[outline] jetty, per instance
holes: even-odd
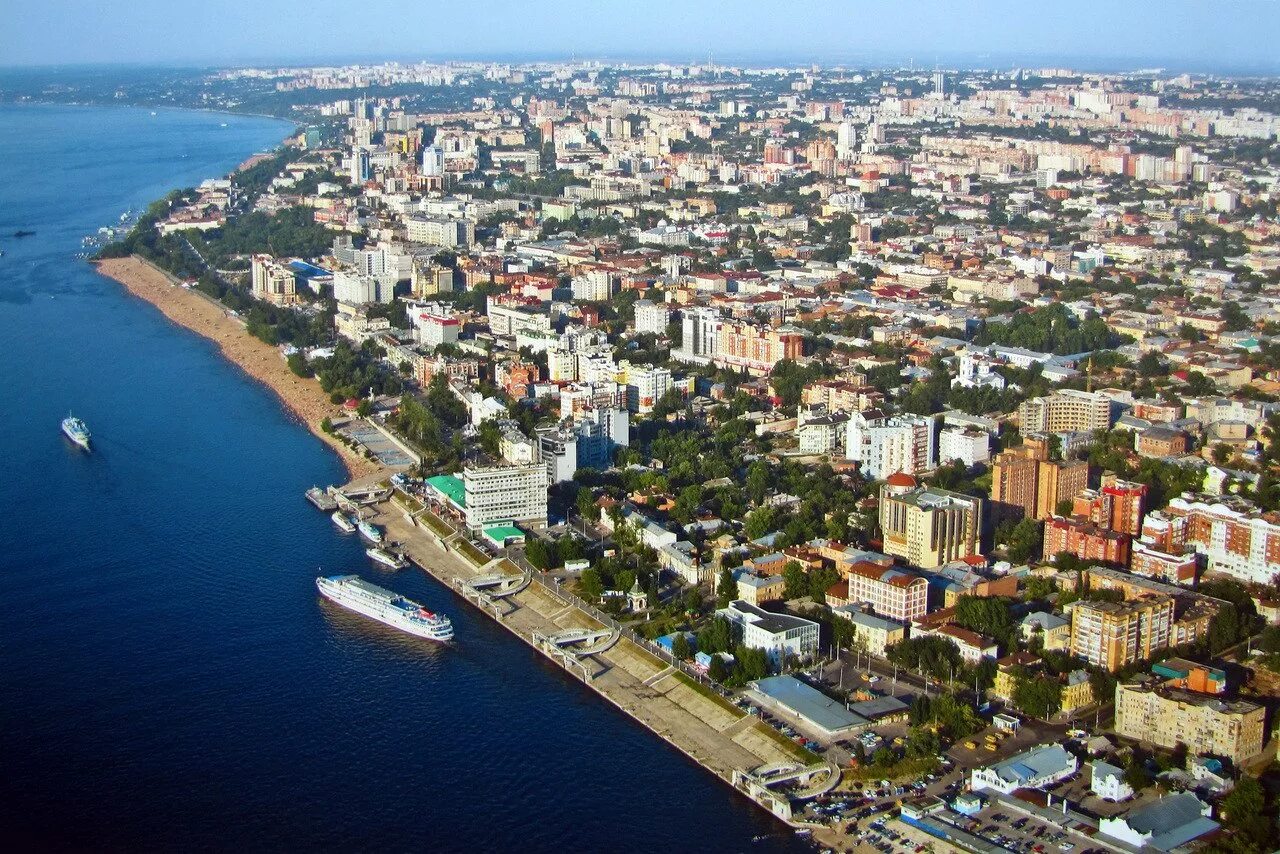
[[[384,500],[365,506],[371,521],[384,527],[414,564],[560,667],[564,673],[629,715],[693,761],[795,829],[814,827],[793,818],[792,804],[834,787],[840,779],[840,769],[791,741],[769,725],[730,702],[713,684],[703,681],[658,648],[593,607],[532,572],[522,570],[504,558],[493,559],[476,549],[460,530],[397,489]]]

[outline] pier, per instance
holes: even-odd
[[[592,614],[573,597],[542,580],[536,573],[522,572],[508,561],[470,555],[454,527],[401,494],[366,507],[374,523],[382,525],[414,563],[469,603],[487,614],[580,683],[596,693],[770,813],[796,827],[805,826],[792,820],[791,802],[834,788],[840,777],[838,768],[818,759],[689,674],[604,615]]]

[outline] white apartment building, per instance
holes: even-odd
[[[861,470],[871,478],[880,479],[897,472],[914,474],[934,468],[937,463],[937,450],[934,432],[935,419],[931,416],[899,415],[886,417],[877,409],[851,415],[846,428],[845,457],[861,464]]]
[[[1246,582],[1269,584],[1272,577],[1280,571],[1280,523],[1270,520],[1249,502],[1225,498],[1218,500],[1185,495],[1169,501],[1167,515],[1186,518],[1185,542],[1206,557],[1207,569],[1227,574]]]
[[[667,327],[670,322],[671,312],[668,306],[664,303],[656,303],[647,299],[641,299],[634,304],[634,325],[636,333],[649,333],[657,335],[665,334]]]
[[[523,331],[540,332],[551,332],[551,320],[549,315],[523,306],[518,307],[496,304],[490,298],[487,308],[490,330],[494,335],[513,336]]]
[[[385,281],[376,277],[339,271],[334,274],[333,286],[335,298],[337,302],[355,306],[371,303],[390,303],[394,297],[394,283]]]
[[[845,413],[834,413],[807,418],[796,429],[800,453],[805,454],[825,455],[836,453],[842,449],[849,416]]]
[[[468,248],[475,243],[475,224],[473,220],[417,216],[412,216],[405,219],[406,237],[410,242],[446,247]]]
[[[571,286],[574,301],[602,302],[608,300],[615,294],[618,280],[615,273],[605,269],[593,269],[571,279]]]
[[[1111,399],[1104,394],[1070,389],[1061,389],[1048,396],[1029,399],[1017,408],[1022,435],[1035,432],[1057,433],[1062,432],[1108,430],[1111,426]]]
[[[630,367],[626,374],[626,391],[627,409],[637,414],[649,414],[656,404],[672,387],[671,373],[668,369],[649,366]]]
[[[971,427],[945,427],[940,431],[938,439],[938,464],[945,465],[955,460],[960,460],[967,468],[990,460],[990,434],[983,430]]]
[[[764,650],[773,664],[777,666],[783,662],[785,656],[793,656],[802,660],[810,660],[817,654],[819,639],[819,624],[803,618],[769,612],[738,599],[716,613],[742,629],[743,643],[752,648]]]
[[[682,339],[680,348],[672,351],[672,357],[685,361],[706,364],[718,353],[719,337],[722,321],[718,312],[714,309],[697,307],[683,309],[682,314]]]
[[[547,468],[542,462],[528,464],[479,468],[464,468],[463,474],[466,520],[469,530],[475,532],[502,522],[521,523],[537,527],[545,526],[547,519]]]
[[[460,321],[453,313],[450,307],[437,303],[408,303],[406,307],[407,314],[413,326],[417,342],[425,347],[433,348],[439,345],[456,343],[459,337]]]

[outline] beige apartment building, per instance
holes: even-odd
[[[1055,433],[1060,432],[1105,430],[1111,427],[1111,400],[1102,393],[1063,389],[1047,396],[1029,399],[1019,406],[1018,413],[1020,428],[1024,434],[1039,432]]]
[[[918,487],[915,478],[898,472],[888,478],[880,493],[880,523],[884,540],[883,549],[885,553],[903,558],[912,565],[924,568],[934,568],[978,553],[982,503],[981,499],[941,489]]]
[[[1174,601],[1170,596],[1150,595],[1123,602],[1081,600],[1070,605],[1071,623],[1071,652],[1092,664],[1114,672],[1129,663],[1150,657],[1153,652],[1169,645],[1174,617]]]
[[[1122,736],[1168,748],[1184,744],[1192,755],[1210,754],[1227,758],[1237,765],[1259,755],[1265,743],[1265,707],[1248,701],[1225,701],[1217,697],[1159,685],[1156,680],[1146,678],[1117,686],[1115,698],[1115,732]]]

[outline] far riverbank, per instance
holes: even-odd
[[[300,377],[291,371],[276,348],[250,335],[241,322],[208,297],[178,284],[167,274],[140,258],[132,256],[125,258],[105,259],[95,263],[99,272],[123,285],[130,293],[152,304],[173,322],[217,344],[223,355],[250,376],[270,389],[291,413],[315,435],[336,451],[353,480],[377,473],[379,469],[373,462],[360,456],[320,428],[325,417],[335,419],[343,416],[342,410],[331,402],[317,380]]]

